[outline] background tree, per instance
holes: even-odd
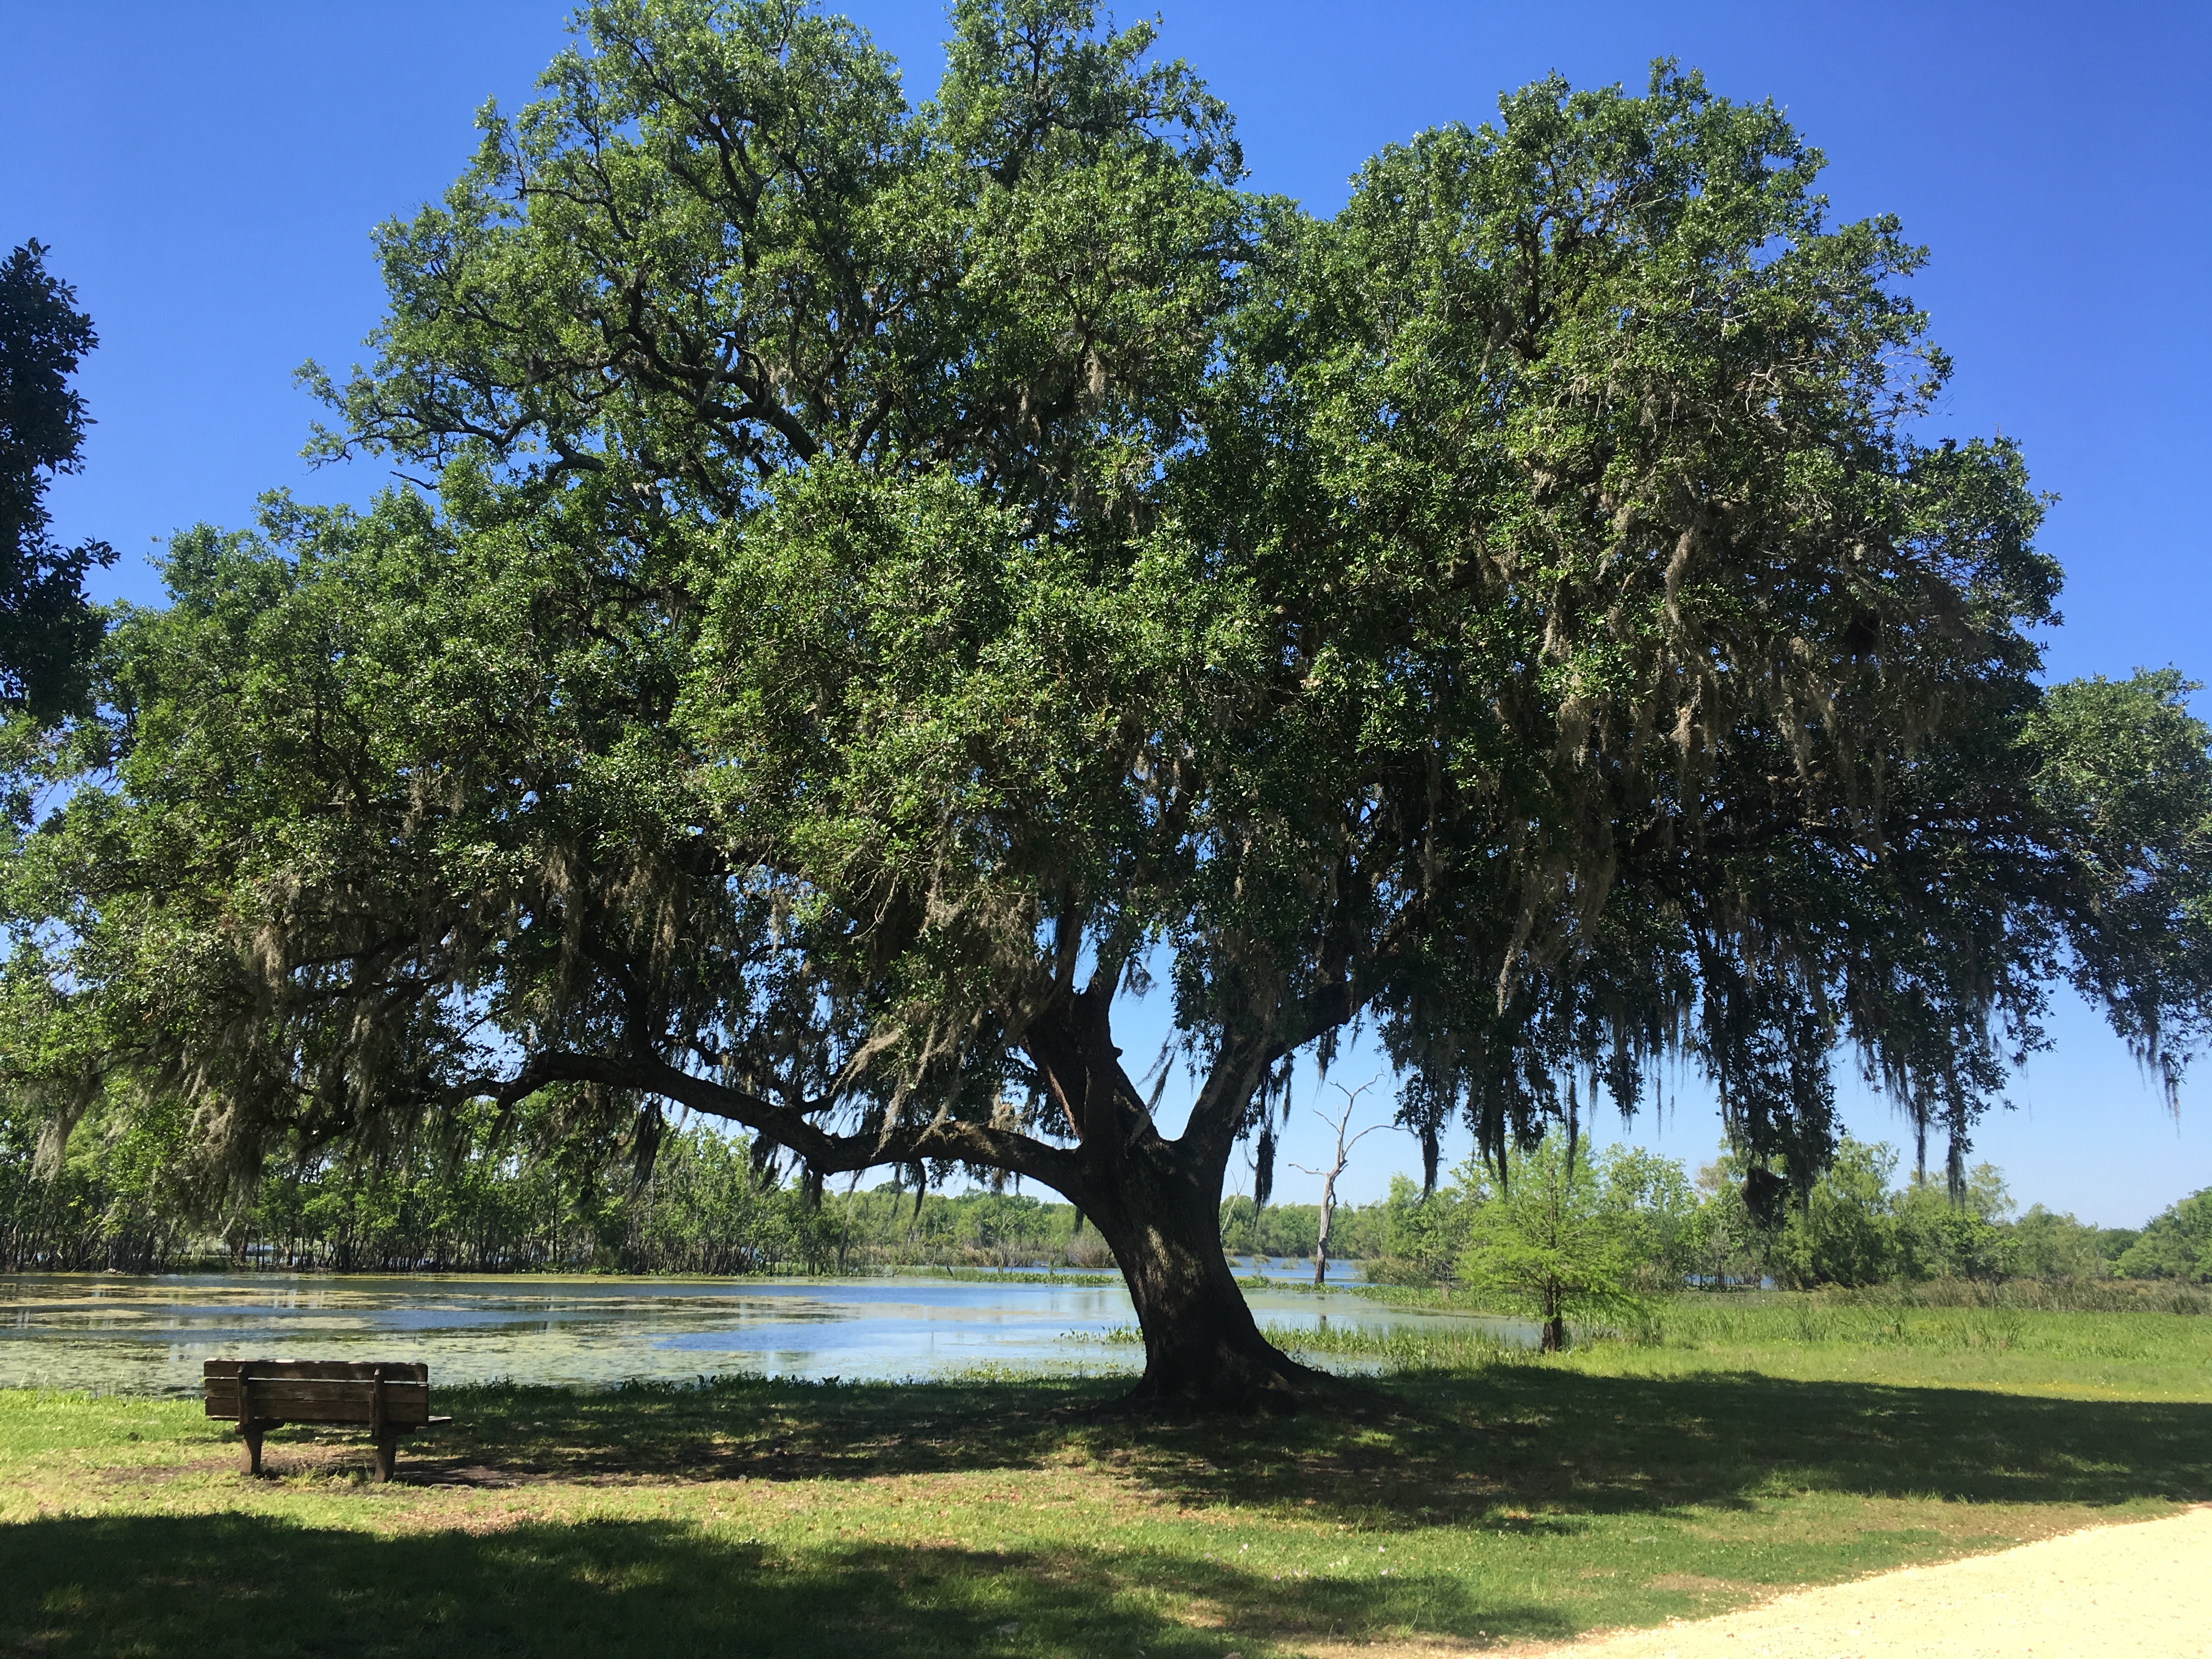
[[[1600,1205],[1619,1232],[1631,1265],[1631,1287],[1644,1296],[1681,1291],[1697,1267],[1697,1195],[1680,1164],[1647,1150],[1622,1144],[1608,1148],[1599,1164]]]
[[[1361,1097],[1373,1085],[1371,1081],[1353,1090],[1337,1085],[1342,1098],[1342,1109],[1334,1119],[1316,1112],[1334,1133],[1334,1156],[1326,1169],[1292,1165],[1304,1173],[1319,1176],[1322,1180],[1316,1236],[1312,1252],[1315,1267],[1315,1284],[1317,1288],[1325,1285],[1332,1224],[1336,1208],[1336,1182],[1348,1164],[1350,1155],[1360,1139],[1387,1125],[1371,1124],[1348,1136],[1349,1126]]]
[[[1497,1304],[1528,1312],[1540,1322],[1540,1350],[1556,1352],[1568,1346],[1570,1319],[1631,1314],[1637,1310],[1637,1223],[1633,1212],[1616,1206],[1628,1186],[1612,1180],[1613,1155],[1583,1156],[1570,1137],[1552,1136],[1530,1151],[1512,1150],[1470,1214],[1468,1243],[1460,1264],[1460,1278],[1476,1294]]]
[[[1796,1289],[1827,1285],[1859,1287],[1942,1277],[1990,1281],[2015,1272],[2015,1237],[2008,1224],[2013,1202],[1996,1169],[1984,1163],[1967,1170],[1956,1192],[1916,1170],[1901,1188],[1893,1185],[1900,1155],[1888,1144],[1865,1144],[1845,1135],[1834,1158],[1800,1206],[1793,1206],[1772,1241],[1767,1260],[1776,1277]]]
[[[1691,1222],[1688,1243],[1693,1255],[1696,1283],[1718,1291],[1745,1285],[1756,1287],[1767,1277],[1774,1241],[1773,1230],[1754,1214],[1745,1195],[1748,1183],[1742,1159],[1725,1147],[1713,1163],[1700,1167],[1693,1183],[1699,1198]]]
[[[2014,1206],[1997,1169],[1985,1163],[1972,1166],[1959,1190],[1945,1190],[1918,1172],[1894,1200],[1897,1236],[1904,1258],[1898,1271],[1905,1278],[1946,1277],[1977,1280],[2000,1280],[2014,1271],[2014,1238],[2008,1225]]]
[[[66,549],[52,540],[44,495],[54,475],[78,472],[87,417],[83,401],[70,384],[82,359],[98,343],[90,319],[75,309],[75,290],[45,270],[46,249],[34,240],[14,249],[0,267],[0,700],[48,719],[73,706],[87,687],[87,660],[101,632],[82,591],[88,569],[113,562],[113,550],[94,539]]]
[[[2032,1206],[2013,1224],[2014,1267],[2021,1276],[2043,1279],[2108,1277],[2121,1250],[2109,1249],[2101,1229],[2082,1222],[2071,1214],[2053,1212],[2039,1203]]]
[[[1899,1162],[1898,1151],[1887,1144],[1869,1145],[1845,1135],[1832,1161],[1781,1229],[1769,1259],[1776,1276],[1800,1289],[1824,1284],[1863,1286],[1885,1283],[1899,1276],[1915,1258],[1904,1240],[1892,1189]]]
[[[1443,1284],[1450,1279],[1466,1247],[1468,1204],[1483,1191],[1486,1177],[1478,1159],[1471,1158],[1453,1172],[1453,1179],[1424,1188],[1405,1176],[1392,1176],[1383,1206],[1382,1261],[1370,1265],[1368,1277],[1394,1282]]]
[[[2118,1257],[2115,1269],[2121,1276],[2134,1279],[2181,1279],[2212,1284],[2212,1188],[2191,1194],[2153,1219]]]
[[[963,0],[937,99],[917,106],[858,29],[783,0],[603,0],[519,118],[488,112],[481,157],[441,204],[380,233],[391,304],[370,365],[338,386],[330,451],[391,453],[425,483],[358,515],[271,502],[258,535],[191,534],[170,555],[171,608],[126,616],[103,659],[100,714],[74,726],[45,778],[75,793],[9,863],[9,1078],[59,1126],[110,1096],[187,1102],[207,1201],[277,1151],[417,1137],[463,1109],[548,1101],[577,1137],[617,1137],[648,1168],[671,1106],[735,1121],[822,1182],[873,1166],[1020,1176],[1066,1196],[1111,1246],[1146,1333],[1147,1395],[1234,1402],[1295,1395],[1308,1376],[1262,1340],[1221,1252],[1218,1200],[1235,1145],[1271,1121],[1295,1065],[1366,1020],[1404,1078],[1401,1117],[1429,1146],[1455,1115],[1496,1157],[1571,1116],[1594,1079],[1630,1110],[1656,1056],[1677,1051],[1712,1078],[1760,1217],[1813,1182],[1834,1149],[1829,1054],[1848,1041],[1918,1123],[1949,1133],[1952,1171],[2058,975],[2099,996],[2171,1080],[2197,1036],[2205,976],[2203,731],[2156,678],[2048,702],[2033,678],[2058,573],[2031,541],[2041,509],[2008,444],[1918,445],[1945,368],[1899,283],[1920,258],[1890,221],[1830,225],[1810,151],[1771,106],[1734,105],[1663,64],[1644,97],[1544,82],[1504,99],[1494,126],[1443,128],[1375,158],[1333,222],[1245,192],[1227,112],[1139,27],[1109,35],[1079,0]],[[1174,1136],[1121,1060],[1112,1011],[1160,980],[1195,1094]]]
[[[1223,1246],[1232,1255],[1248,1253],[1310,1261],[1320,1236],[1320,1205],[1274,1202],[1256,1216],[1248,1194],[1232,1194],[1223,1202]],[[1331,1218],[1330,1252],[1332,1261],[1371,1260],[1383,1255],[1387,1206],[1382,1201],[1351,1206],[1339,1200]]]

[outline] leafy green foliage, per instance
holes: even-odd
[[[0,1124],[0,1265],[11,1271],[110,1267],[141,1272],[203,1265],[210,1255],[238,1265],[283,1270],[507,1272],[556,1269],[711,1273],[823,1270],[838,1261],[837,1215],[810,1210],[801,1188],[757,1166],[748,1143],[696,1126],[665,1137],[641,1185],[624,1147],[601,1147],[594,1158],[544,1116],[513,1126],[479,1109],[458,1115],[442,1142],[373,1150],[343,1143],[304,1164],[271,1169],[222,1217],[222,1232],[210,1235],[179,1177],[194,1156],[185,1117],[95,1111],[81,1122],[58,1167],[41,1173],[27,1125]]]
[[[2212,1285],[2212,1188],[2191,1194],[2153,1219],[2118,1257],[2114,1270],[2122,1276],[2136,1279],[2177,1279]]]
[[[1698,1196],[1680,1164],[1642,1148],[1616,1144],[1597,1157],[1594,1167],[1600,1212],[1620,1240],[1629,1265],[1629,1283],[1641,1294],[1679,1291],[1692,1261],[1697,1238]]]
[[[1996,1171],[1986,1164],[1972,1169],[1957,1196],[1917,1176],[1900,1190],[1893,1190],[1899,1154],[1887,1144],[1866,1144],[1845,1137],[1832,1165],[1814,1185],[1802,1206],[1791,1211],[1767,1261],[1777,1278],[1800,1287],[1829,1285],[1862,1286],[1938,1277],[1978,1279],[1998,1279],[2012,1270],[2013,1241],[2002,1224],[2013,1205]]]
[[[2025,1278],[2090,1278],[2107,1277],[2113,1263],[2138,1235],[2133,1231],[2100,1229],[2038,1204],[2031,1206],[2012,1225],[2013,1268]]]
[[[978,1189],[960,1193],[914,1193],[900,1184],[886,1182],[872,1189],[827,1195],[823,1204],[823,1228],[836,1247],[836,1261],[847,1267],[922,1264],[958,1267],[1112,1268],[1115,1258],[1094,1230],[1083,1224],[1073,1206],[1024,1194]]]
[[[2025,740],[2039,752],[2036,790],[2046,811],[2068,835],[2081,876],[2075,901],[2094,913],[2096,925],[2077,929],[2074,981],[2083,994],[2111,1009],[2115,1027],[2144,1058],[2160,1062],[2170,1103],[2176,1103],[2177,1072],[2164,1063],[2168,1042],[2192,1042],[2203,1008],[2172,996],[2166,986],[2198,982],[2212,939],[2212,900],[2208,900],[2204,877],[2212,866],[2212,761],[2207,758],[2203,726],[2187,713],[2187,695],[2199,689],[2168,668],[2113,682],[2099,676],[2053,687],[2026,727]]]
[[[1694,1183],[1698,1199],[1686,1239],[1694,1283],[1717,1291],[1760,1284],[1766,1276],[1773,1230],[1767,1218],[1755,1212],[1747,1194],[1754,1186],[1746,1160],[1731,1148],[1723,1147],[1713,1163],[1699,1168]]]
[[[1320,1207],[1317,1204],[1270,1203],[1255,1214],[1252,1200],[1245,1194],[1225,1199],[1221,1207],[1223,1245],[1232,1253],[1311,1260],[1319,1238]],[[1329,1240],[1332,1258],[1367,1261],[1382,1254],[1387,1221],[1385,1204],[1359,1206],[1339,1205],[1334,1210]]]
[[[88,660],[102,631],[82,591],[88,570],[113,562],[113,550],[95,539],[66,549],[52,541],[44,496],[53,476],[78,472],[87,416],[82,398],[70,384],[82,360],[98,343],[89,318],[75,309],[75,289],[46,270],[45,248],[34,240],[15,248],[0,265],[0,699],[45,720],[75,709],[87,688]]]
[[[149,1272],[174,1266],[196,1231],[189,1206],[174,1202],[173,1169],[188,1154],[188,1121],[173,1102],[170,1110],[94,1110],[66,1146],[56,1146],[51,1126],[21,1104],[0,1101],[0,1272],[69,1268]]]
[[[1640,1185],[1634,1174],[1618,1179],[1613,1155],[1577,1157],[1571,1145],[1553,1137],[1529,1152],[1516,1152],[1473,1200],[1459,1274],[1477,1294],[1526,1310],[1541,1322],[1543,1346],[1548,1352],[1565,1347],[1568,1321],[1634,1313],[1635,1247],[1649,1234],[1620,1203]]]
[[[1370,1269],[1370,1276],[1401,1283],[1444,1282],[1451,1276],[1466,1244],[1471,1182],[1462,1178],[1444,1182],[1425,1193],[1420,1185],[1402,1176],[1393,1176],[1384,1203],[1382,1261]]]
[[[1790,1215],[1775,1253],[1779,1273],[1800,1285],[1829,1283],[1852,1285],[1880,1284],[1899,1276],[1905,1261],[1898,1222],[1892,1205],[1892,1187],[1899,1159],[1896,1150],[1886,1145],[1869,1145],[1844,1138],[1833,1161],[1808,1193],[1804,1207]]]
[[[1601,1221],[1620,1253],[1595,1252],[1613,1283],[1644,1297],[1680,1291],[1686,1282],[1708,1290],[1755,1289],[1763,1284],[1844,1290],[1933,1285],[1973,1298],[2014,1279],[2051,1284],[2054,1308],[2104,1306],[2093,1285],[2118,1278],[2203,1279],[2200,1194],[2170,1209],[2143,1230],[2099,1229],[2036,1205],[2018,1217],[2001,1173],[1987,1163],[1972,1167],[1959,1194],[1917,1172],[1900,1184],[1897,1149],[1846,1137],[1802,1204],[1790,1204],[1778,1225],[1765,1226],[1746,1204],[1743,1164],[1728,1148],[1692,1182],[1680,1164],[1638,1148],[1619,1145],[1598,1157],[1567,1209],[1589,1226],[1584,1243],[1596,1239]],[[1382,1208],[1383,1255],[1368,1267],[1370,1279],[1387,1284],[1457,1285],[1480,1297],[1496,1284],[1468,1273],[1462,1257],[1475,1218],[1495,1193],[1488,1170],[1473,1160],[1425,1200],[1416,1184],[1400,1176]]]

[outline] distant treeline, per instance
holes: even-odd
[[[345,1148],[301,1165],[269,1170],[245,1196],[195,1188],[182,1125],[137,1115],[112,1133],[97,1115],[77,1127],[61,1158],[41,1168],[37,1127],[27,1115],[0,1116],[0,1271],[110,1269],[140,1273],[222,1265],[295,1271],[427,1272],[820,1273],[915,1264],[1111,1269],[1112,1253],[1069,1204],[1013,1191],[917,1192],[911,1175],[862,1190],[812,1189],[742,1137],[692,1126],[662,1138],[640,1183],[634,1146],[611,1140],[596,1158],[562,1154],[563,1137],[528,1123],[502,1123],[488,1109],[463,1116],[452,1141],[377,1153]],[[1318,1229],[1318,1206],[1279,1206],[1263,1212],[1255,1247],[1274,1255],[1310,1253]],[[1234,1249],[1255,1248],[1249,1199],[1224,1207]],[[1337,1235],[1349,1248],[1380,1234],[1362,1212],[1340,1210]]]
[[[1831,1167],[1802,1202],[1787,1205],[1775,1226],[1762,1225],[1744,1201],[1744,1170],[1726,1153],[1689,1180],[1682,1164],[1638,1149],[1618,1146],[1595,1157],[1601,1205],[1610,1235],[1632,1241],[1634,1276],[1647,1291],[1693,1285],[1718,1289],[1772,1284],[1790,1289],[2033,1280],[2212,1282],[2212,1188],[2183,1200],[2140,1229],[2101,1229],[2037,1205],[2020,1214],[1999,1170],[1986,1164],[1974,1167],[1955,1200],[1943,1182],[1899,1177],[1900,1158],[1894,1147],[1844,1138]],[[1368,1263],[1369,1277],[1390,1282],[1448,1285],[1458,1279],[1476,1215],[1492,1191],[1492,1171],[1472,1161],[1425,1200],[1414,1183],[1398,1177],[1382,1207],[1379,1259]]]
[[[252,1197],[212,1224],[194,1222],[184,1194],[164,1186],[128,1142],[73,1156],[52,1176],[35,1175],[33,1138],[0,1125],[0,1269],[162,1271],[224,1265],[295,1271],[444,1273],[559,1271],[728,1274],[863,1270],[904,1264],[1112,1270],[1112,1252],[1069,1204],[1012,1191],[916,1192],[910,1178],[811,1194],[802,1179],[762,1167],[749,1140],[695,1127],[665,1137],[641,1186],[619,1164],[593,1169],[471,1143],[449,1153],[422,1149],[380,1158],[347,1153],[264,1176]],[[1310,1256],[1318,1230],[1318,1206],[1269,1206],[1255,1232],[1249,1198],[1224,1205],[1224,1242],[1231,1250]],[[1380,1206],[1338,1209],[1334,1243],[1355,1254],[1381,1237]]]
[[[488,1109],[459,1118],[449,1143],[376,1152],[351,1148],[264,1174],[250,1193],[210,1195],[191,1180],[184,1124],[135,1114],[115,1133],[95,1114],[78,1125],[60,1157],[38,1159],[38,1129],[27,1115],[0,1113],[0,1271],[105,1269],[149,1272],[225,1264],[287,1270],[407,1272],[592,1271],[709,1274],[852,1271],[904,1264],[1111,1268],[1111,1251],[1070,1205],[1015,1191],[916,1192],[911,1175],[862,1190],[812,1189],[744,1139],[693,1126],[663,1136],[640,1182],[635,1144],[610,1139],[593,1157],[576,1155],[574,1137],[501,1120]],[[1832,1168],[1775,1230],[1760,1228],[1741,1199],[1741,1173],[1726,1156],[1691,1179],[1680,1164],[1628,1148],[1607,1156],[1651,1287],[1691,1283],[1721,1288],[1771,1281],[1794,1287],[2016,1279],[2212,1280],[2212,1192],[2197,1194],[2138,1230],[2100,1230],[2036,1206],[2018,1216],[1996,1170],[1981,1165],[1956,1206],[1940,1186],[1898,1179],[1894,1151],[1846,1139]],[[1401,1176],[1382,1201],[1335,1211],[1331,1255],[1363,1261],[1370,1278],[1407,1284],[1452,1284],[1490,1176],[1472,1162],[1431,1195]],[[1254,1205],[1241,1195],[1221,1206],[1222,1240],[1232,1253],[1310,1259],[1320,1226],[1317,1205]]]
[[[0,1122],[0,1268],[161,1270],[222,1264],[301,1270],[410,1272],[616,1271],[726,1273],[821,1270],[836,1254],[828,1215],[810,1206],[798,1185],[756,1166],[748,1143],[696,1128],[665,1136],[641,1185],[617,1158],[565,1159],[508,1146],[489,1112],[465,1123],[457,1144],[378,1154],[350,1151],[265,1173],[248,1195],[196,1192],[186,1169],[164,1168],[143,1130],[110,1139],[79,1131],[58,1169],[36,1170],[33,1139],[21,1125]]]
[[[1272,1202],[1259,1212],[1255,1228],[1252,1198],[1238,1194],[1225,1200],[1222,1206],[1222,1231],[1224,1245],[1232,1254],[1311,1259],[1320,1232],[1320,1206]],[[1385,1249],[1387,1205],[1380,1201],[1360,1206],[1337,1206],[1330,1231],[1331,1260],[1364,1260],[1380,1255]]]
[[[748,1139],[695,1126],[664,1135],[639,1182],[635,1134],[589,1142],[551,1120],[504,1121],[487,1106],[458,1115],[445,1143],[381,1151],[340,1148],[300,1165],[270,1168],[244,1195],[196,1184],[185,1123],[138,1113],[109,1119],[96,1111],[77,1125],[59,1159],[39,1159],[39,1126],[28,1113],[0,1111],[0,1271],[108,1269],[143,1273],[223,1264],[293,1271],[424,1272],[821,1273],[915,1264],[1112,1269],[1113,1254],[1070,1204],[1010,1190],[939,1191],[949,1170],[919,1193],[911,1172],[866,1189],[813,1188]],[[1231,1250],[1310,1256],[1319,1229],[1318,1206],[1268,1206],[1254,1224],[1249,1197],[1224,1204],[1224,1238]],[[1382,1206],[1338,1208],[1331,1248],[1340,1259],[1379,1249]]]

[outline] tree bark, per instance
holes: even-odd
[[[1134,1305],[1146,1344],[1146,1370],[1131,1400],[1142,1404],[1243,1411],[1296,1409],[1327,1378],[1280,1353],[1261,1334],[1228,1264],[1219,1236],[1218,1178],[1209,1185],[1183,1148],[1150,1137],[1126,1151],[1109,1184],[1089,1186],[1078,1203],[1113,1251]]]
[[[1564,1316],[1564,1300],[1556,1286],[1547,1285],[1543,1294],[1539,1352],[1546,1353],[1565,1352],[1568,1340],[1566,1323]]]
[[[1336,1172],[1333,1171],[1325,1178],[1321,1201],[1317,1239],[1315,1254],[1315,1285],[1316,1289],[1324,1288],[1328,1257],[1328,1242],[1335,1200],[1334,1188]],[[1338,1168],[1341,1168],[1341,1152]]]
[[[1112,988],[1094,985],[1035,1024],[1024,1039],[1027,1051],[1078,1137],[1076,1180],[1059,1186],[1110,1247],[1125,1279],[1146,1345],[1146,1368],[1133,1401],[1207,1409],[1291,1409],[1326,1377],[1283,1355],[1263,1338],[1230,1268],[1219,1234],[1219,1203],[1230,1141],[1220,1134],[1199,1132],[1200,1122],[1212,1121],[1203,1098],[1185,1135],[1170,1143],[1158,1134],[1144,1103],[1121,1066],[1108,1018]],[[1237,1079],[1224,1079],[1225,1092],[1236,1094]]]

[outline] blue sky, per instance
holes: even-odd
[[[1255,184],[1332,211],[1364,156],[1429,125],[1491,115],[1498,92],[1558,70],[1577,84],[1644,81],[1651,58],[1672,54],[1732,98],[1772,97],[1832,161],[1826,185],[1842,217],[1893,210],[1935,257],[1914,287],[1959,370],[1934,429],[2020,439],[2040,486],[2060,495],[2043,539],[2069,573],[2049,666],[2057,677],[2168,664],[2212,679],[2206,522],[2212,183],[2200,160],[2212,50],[2212,9],[2200,4],[1336,4],[1162,0],[1165,51],[1187,58],[1236,110]],[[143,556],[182,525],[245,522],[259,490],[283,484],[312,499],[362,498],[383,480],[368,466],[310,473],[296,455],[316,410],[290,381],[302,360],[351,362],[381,301],[367,235],[373,224],[441,191],[473,149],[471,113],[488,96],[514,106],[564,37],[562,3],[170,4],[0,0],[0,50],[10,85],[0,161],[0,246],[37,235],[94,318],[104,341],[82,381],[95,419],[84,473],[53,492],[60,532],[104,536],[124,553],[100,593],[157,601]],[[2111,1224],[2131,1224],[2212,1179],[2212,1061],[2174,1119],[2088,1011],[2067,1005],[2055,1023],[2056,1048],[2033,1064],[1980,1141],[2021,1195]],[[876,0],[843,6],[906,64],[911,96],[935,86],[942,9]],[[1633,1137],[1694,1163],[1718,1138],[1708,1096],[1688,1077],[1666,1122],[1641,1120]],[[1414,1159],[1403,1135],[1369,1139],[1345,1186],[1364,1198]],[[1862,1134],[1900,1139],[1884,1106],[1847,1087],[1848,1115]],[[1133,1011],[1129,1053],[1156,1049],[1158,1011]],[[1316,1162],[1304,1109],[1287,1158]],[[1281,1196],[1308,1198],[1317,1182],[1285,1170]],[[1354,1054],[1340,1073],[1356,1082],[1375,1068]]]

